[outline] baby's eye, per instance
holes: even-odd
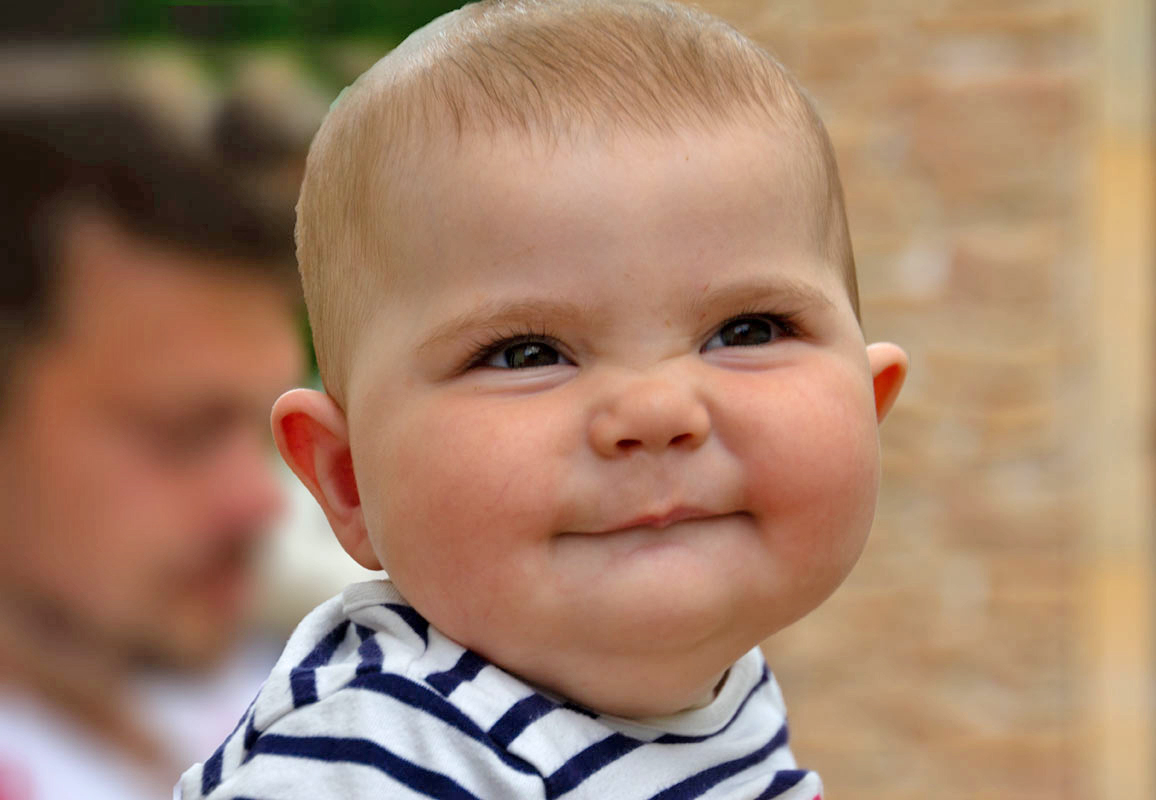
[[[484,366],[502,369],[524,369],[573,363],[559,353],[557,349],[547,342],[539,340],[526,340],[496,345],[478,362]]]
[[[774,316],[762,315],[749,315],[735,318],[724,323],[717,332],[702,348],[703,352],[720,347],[745,347],[763,345],[784,337],[792,335],[792,330],[786,321]]]

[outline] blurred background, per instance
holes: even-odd
[[[883,430],[884,482],[877,523],[864,558],[843,588],[823,608],[765,645],[791,708],[794,749],[800,762],[822,772],[831,799],[1106,800],[1155,797],[1152,524],[1153,267],[1156,266],[1156,37],[1152,0],[701,0],[700,6],[718,14],[775,52],[813,95],[837,148],[859,271],[867,339],[900,342],[912,357],[910,381]],[[144,107],[177,143],[213,163],[270,215],[291,214],[309,140],[338,92],[411,30],[456,2],[73,3],[49,11],[32,3],[6,10],[9,41],[0,53],[0,102],[67,103],[110,87]],[[239,665],[203,677],[189,698],[219,697],[221,729],[206,729],[204,740],[220,740],[243,709],[274,654],[275,644],[310,607],[362,575],[334,542],[313,502],[269,456],[289,511],[268,541],[256,595],[261,599]],[[192,683],[153,684],[155,720],[192,720],[186,696]],[[0,751],[0,799],[38,799]]]

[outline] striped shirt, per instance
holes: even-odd
[[[451,640],[429,625],[386,580],[356,584],[311,612],[294,632],[272,673],[232,733],[210,758],[186,771],[175,793],[184,800],[282,800],[331,798],[548,799],[755,800],[815,800],[822,792],[817,774],[797,769],[789,747],[783,699],[759,652],[753,649],[733,666],[717,697],[707,706],[660,719],[633,720],[601,715],[542,693]]]

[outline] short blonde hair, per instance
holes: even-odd
[[[799,164],[805,179],[824,188],[816,213],[825,218],[828,255],[841,267],[852,304],[858,314],[857,286],[838,175],[830,142],[813,106],[791,75],[766,51],[717,18],[665,0],[481,0],[440,18],[411,36],[358,79],[338,98],[311,146],[298,207],[297,237],[298,257],[321,376],[328,393],[342,406],[353,345],[371,314],[373,299],[389,289],[391,267],[388,210],[399,208],[407,181],[420,179],[419,153],[449,138],[509,131],[554,143],[581,135],[668,134],[683,129],[714,130],[730,122],[754,120],[774,131],[790,131],[803,147]]]

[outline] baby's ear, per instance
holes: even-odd
[[[897,397],[906,377],[908,369],[908,358],[905,352],[896,345],[885,342],[871,344],[867,348],[867,355],[873,378],[874,392],[877,420],[881,423],[891,408]]]
[[[295,388],[278,398],[272,409],[272,426],[275,442],[283,459],[320,504],[341,545],[353,559],[366,568],[375,570],[382,569],[368,536],[352,462],[347,423],[343,412],[329,396],[318,391]]]

